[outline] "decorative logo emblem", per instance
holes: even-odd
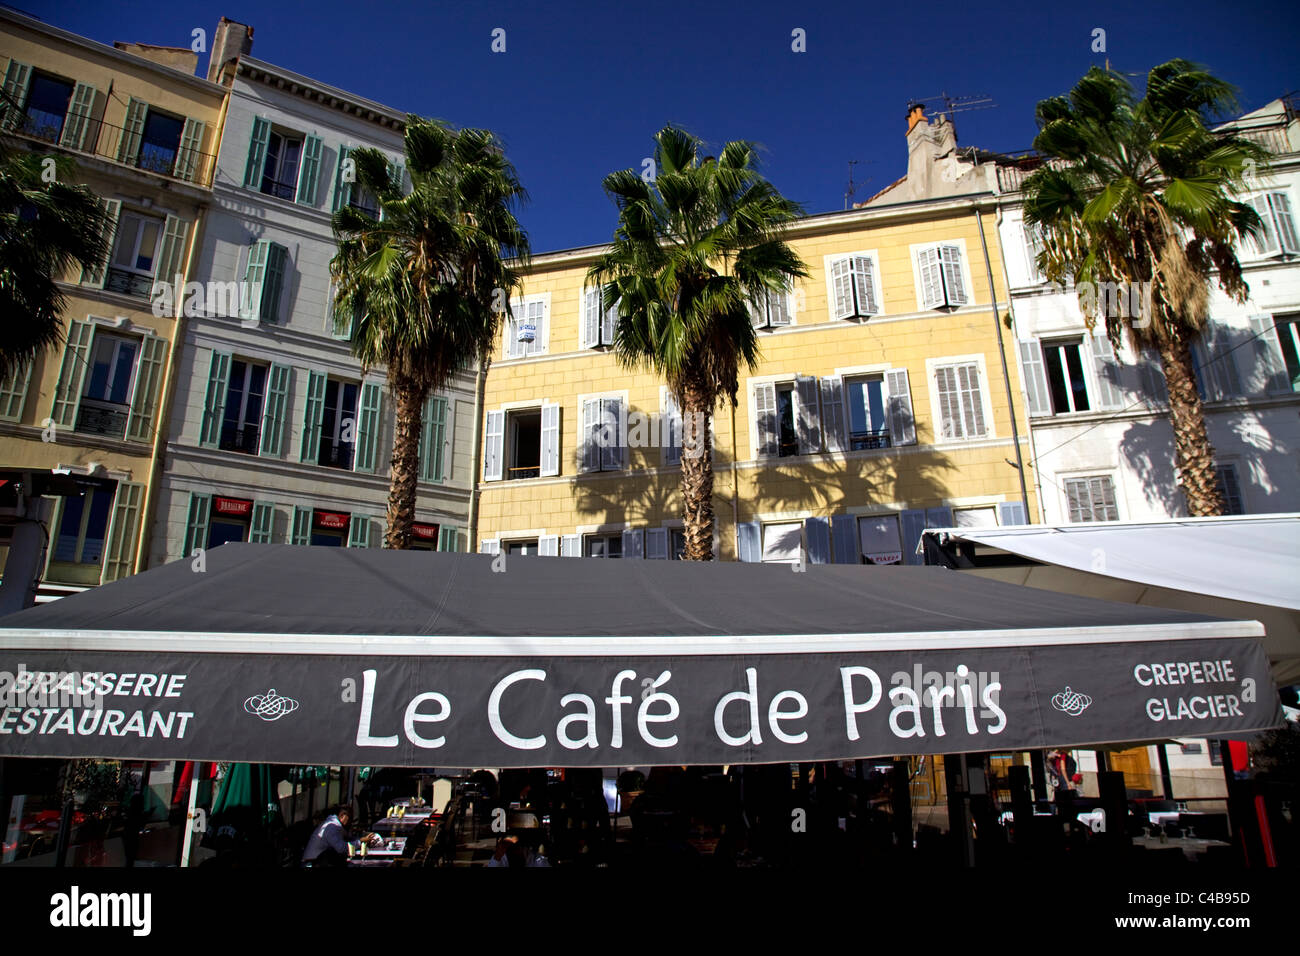
[[[1065,690],[1053,696],[1052,704],[1055,709],[1071,716],[1078,716],[1093,703],[1093,699],[1088,695],[1073,691],[1070,686],[1066,686]]]
[[[244,708],[247,713],[255,715],[265,721],[272,721],[277,720],[297,710],[300,705],[296,700],[277,694],[273,687],[264,695],[256,695],[249,698],[244,702]]]

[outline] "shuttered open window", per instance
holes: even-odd
[[[138,550],[144,488],[141,483],[123,481],[118,483],[108,535],[101,583],[107,583],[121,579],[133,573]]]
[[[837,319],[867,318],[880,312],[876,288],[875,265],[871,256],[853,255],[833,260],[829,265],[832,316]]]
[[[921,308],[926,309],[961,306],[967,304],[968,299],[961,262],[961,249],[959,245],[947,243],[918,250],[918,269],[921,287]]]
[[[267,393],[263,412],[259,451],[262,456],[277,458],[283,454],[284,438],[286,431],[288,394],[290,378],[289,367],[272,363],[269,369]]]
[[[752,325],[757,329],[771,329],[787,327],[793,324],[793,314],[792,295],[787,292],[766,291],[756,299],[752,299],[747,303]]]
[[[889,369],[884,377],[887,394],[887,412],[891,443],[895,446],[916,444],[916,433],[908,372],[905,368]]]
[[[127,441],[152,442],[154,438],[158,404],[168,341],[157,336],[149,335],[142,339],[125,434]]]
[[[317,192],[321,163],[322,141],[314,135],[307,135],[304,140],[302,156],[295,193],[295,203],[315,207],[317,200]]]
[[[247,321],[259,321],[276,322],[279,316],[279,306],[284,282],[288,253],[284,246],[268,240],[260,240],[251,245],[241,293],[240,317]]]
[[[512,307],[512,313],[503,324],[506,338],[504,345],[505,358],[518,358],[545,353],[547,336],[545,300],[536,299],[516,304]]]
[[[3,82],[3,88],[6,98],[0,102],[0,110],[3,110],[3,117],[0,121],[0,126],[7,130],[13,129],[22,124],[32,76],[32,69],[30,65],[11,58],[7,66]]]
[[[1300,236],[1297,231],[1289,195],[1284,191],[1274,191],[1254,196],[1247,200],[1261,219],[1260,228],[1249,235],[1255,254],[1262,257],[1270,257],[1282,254],[1300,254]]]
[[[378,464],[378,439],[380,426],[381,386],[376,382],[364,382],[361,387],[356,430],[354,471],[372,473],[376,471]]]
[[[669,389],[665,386],[660,387],[661,411],[659,435],[663,451],[662,458],[664,465],[680,465],[683,451],[682,444],[683,437],[681,412]]]
[[[618,300],[606,307],[604,303],[604,290],[599,287],[591,287],[583,290],[583,309],[580,327],[580,348],[607,348],[613,346],[618,314]]]
[[[444,457],[447,428],[448,399],[444,396],[432,395],[426,399],[424,408],[420,452],[420,480],[432,482],[441,482],[445,479]]]
[[[95,144],[95,133],[98,127],[93,120],[97,91],[95,87],[88,84],[77,82],[71,97],[60,138],[60,145],[71,150],[93,152]]]
[[[599,397],[582,401],[582,418],[580,458],[580,471],[587,472],[623,470],[626,463],[626,427],[624,406],[621,397]]]
[[[485,418],[484,468],[483,480],[487,481],[502,480],[503,476],[505,419],[505,411],[487,411]]]

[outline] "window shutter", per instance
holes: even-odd
[[[405,194],[405,170],[403,164],[395,162],[390,162],[388,168],[390,178],[396,191],[400,194]]]
[[[580,327],[580,348],[591,348],[599,344],[600,308],[600,290],[596,288],[586,288],[584,292],[584,303],[582,321]]]
[[[378,382],[363,382],[360,392],[355,450],[354,471],[359,472],[372,473],[376,471],[378,436],[380,423],[381,387]]]
[[[761,562],[761,524],[757,522],[738,523],[737,533],[738,560],[742,562],[753,563]]]
[[[761,298],[748,298],[745,303],[751,322],[752,327],[756,329],[761,329],[767,327],[769,321],[767,311]]]
[[[779,426],[776,397],[776,388],[774,383],[755,385],[756,419],[756,448],[758,456],[776,456],[779,451]]]
[[[1267,195],[1273,213],[1277,234],[1278,241],[1283,251],[1290,254],[1300,253],[1300,241],[1298,237],[1289,197],[1285,192],[1274,192]]]
[[[245,320],[258,321],[263,313],[263,292],[271,243],[266,240],[258,240],[251,245],[241,290],[241,298],[240,317]]]
[[[560,548],[560,555],[566,557],[580,557],[580,537],[576,534],[572,535],[565,535],[561,537]]]
[[[351,514],[349,522],[349,533],[347,546],[357,548],[369,548],[371,544],[371,517],[363,515]]]
[[[1029,523],[1025,512],[1023,501],[1010,501],[998,503],[998,522],[1000,526],[1025,525]]]
[[[287,261],[287,248],[271,241],[267,249],[265,276],[261,291],[259,316],[263,320],[270,322],[279,321],[279,305],[281,300]]]
[[[860,544],[857,529],[857,519],[852,515],[832,515],[831,522],[831,532],[835,563],[861,564]]]
[[[1148,408],[1158,408],[1168,404],[1167,384],[1164,377],[1162,362],[1156,350],[1148,346],[1142,349],[1139,359],[1139,375],[1144,402]]]
[[[75,428],[93,334],[93,323],[71,319],[58,380],[56,385],[51,417],[55,426]]]
[[[645,558],[652,560],[668,560],[668,532],[665,527],[645,529]]]
[[[1100,334],[1085,336],[1085,346],[1090,352],[1093,376],[1097,384],[1095,399],[1097,410],[1115,410],[1124,407],[1124,399],[1119,387],[1121,370],[1116,358],[1112,345],[1104,331],[1099,330]]]
[[[1053,414],[1040,344],[1035,341],[1021,341],[1018,343],[1025,390],[1027,395],[1029,415],[1034,417]]]
[[[939,246],[939,251],[946,303],[950,306],[960,306],[968,303],[968,295],[964,283],[961,265],[961,250],[959,246],[953,245]]]
[[[212,353],[199,439],[200,446],[218,447],[226,401],[231,358],[231,354],[214,350]]]
[[[455,552],[459,551],[459,529],[444,525],[439,529],[439,539],[438,550],[446,552]]]
[[[122,163],[133,166],[137,164],[145,121],[149,106],[144,102],[129,96],[126,116],[119,140],[117,160]]]
[[[109,200],[100,198],[99,203],[104,216],[104,231],[110,247],[115,239],[121,204],[119,200]],[[90,268],[83,268],[79,282],[83,284],[102,288],[106,280],[108,262],[111,257],[111,251],[105,260]]]
[[[446,424],[447,401],[446,397],[430,395],[426,400],[423,417],[423,431],[420,452],[420,480],[432,482],[442,482],[444,477],[443,458]]]
[[[33,363],[29,363],[15,370],[11,375],[0,381],[0,421],[19,422],[21,419],[32,375]]]
[[[814,564],[831,564],[831,539],[829,518],[821,517],[811,517],[805,520],[804,527],[808,561]]]
[[[346,181],[344,177],[348,157],[351,151],[351,147],[340,145],[338,152],[332,207],[332,211],[337,212],[349,203],[354,182]]]
[[[1254,337],[1252,344],[1255,358],[1254,367],[1249,379],[1249,391],[1253,394],[1268,394],[1291,393],[1292,387],[1279,346],[1278,334],[1272,315],[1268,314],[1251,315],[1249,320]]]
[[[156,282],[173,282],[178,275],[183,277],[185,272],[186,257],[192,222],[168,215],[166,218],[155,277]],[[178,298],[182,290],[177,289]]]
[[[661,402],[660,441],[663,448],[663,462],[667,465],[680,465],[682,456],[682,425],[681,414],[669,389],[665,386],[661,386],[660,391]]]
[[[2,125],[4,129],[13,129],[22,124],[25,113],[24,109],[31,78],[31,66],[11,58],[7,67],[3,83],[3,90],[15,105],[6,109],[4,113]]]
[[[91,120],[97,91],[94,86],[78,82],[75,86],[64,121],[63,130],[60,139],[60,146],[77,151],[93,151],[88,148],[89,134],[92,124]],[[93,147],[93,141],[89,146]]]
[[[152,441],[160,387],[168,340],[153,335],[143,337],[137,366],[134,387],[125,435],[128,440],[147,442]]]
[[[270,125],[269,121],[260,117],[254,117],[250,137],[244,182],[244,187],[260,191],[264,169],[266,149],[268,145],[270,132]]]
[[[107,583],[127,577],[133,572],[138,549],[144,484],[123,481],[118,483],[105,555],[101,583]]]
[[[1211,318],[1203,329],[1201,339],[1193,344],[1193,356],[1198,367],[1198,385],[1205,401],[1215,401],[1228,399],[1241,395],[1241,386],[1236,367],[1229,352],[1231,347],[1226,328]]]
[[[916,432],[911,397],[908,371],[904,367],[887,370],[885,377],[885,387],[888,394],[887,404],[889,425],[892,445],[916,445]]]
[[[921,305],[922,309],[933,309],[944,305],[943,287],[938,249],[934,248],[920,250],[918,254],[918,262],[921,284],[922,300]]]
[[[600,341],[603,346],[613,346],[615,338],[618,317],[619,299],[607,308],[602,308],[600,324]]]
[[[262,501],[255,501],[253,505],[249,539],[250,543],[271,543],[273,529],[275,509],[273,503]]]
[[[541,420],[540,477],[555,476],[560,473],[560,405],[556,403],[544,403],[542,407]]]
[[[523,352],[524,343],[518,341],[518,325],[523,321],[522,306],[519,314],[508,315],[503,325],[505,339],[503,353],[506,359],[519,357]]]
[[[259,455],[279,458],[283,453],[290,371],[286,365],[271,364],[268,373],[268,385],[262,420]]]
[[[321,139],[308,133],[305,137],[295,197],[296,203],[314,207],[316,202],[322,147]]]
[[[851,263],[854,298],[854,312],[857,316],[866,317],[880,312],[875,298],[874,265],[870,257],[853,257]]]
[[[1028,269],[1027,274],[1031,283],[1039,283],[1044,281],[1044,277],[1038,265],[1038,257],[1045,251],[1041,232],[1038,224],[1025,222],[1023,226]]]
[[[300,453],[300,462],[316,464],[319,454],[319,446],[324,410],[324,397],[326,386],[326,375],[309,370]]]
[[[767,297],[769,322],[771,327],[789,327],[792,323],[791,296],[785,292],[769,292]]]
[[[211,495],[204,493],[191,492],[187,518],[185,541],[182,558],[189,558],[196,548],[201,549],[207,547],[211,500]]]
[[[498,554],[501,552],[500,539],[482,539],[480,547],[480,553],[487,554]]]
[[[798,402],[796,423],[800,454],[815,454],[821,451],[821,430],[818,400],[818,379],[814,376],[796,376],[796,394]]]
[[[579,469],[582,474],[599,470],[601,458],[601,441],[600,432],[602,424],[602,403],[600,399],[589,399],[582,402],[582,423],[581,438],[582,444],[579,450]]]
[[[312,518],[312,508],[295,505],[290,540],[289,544],[305,546],[310,544]]]
[[[903,561],[904,565],[924,565],[923,557],[916,552],[922,533],[927,525],[926,512],[922,510],[906,510],[901,513],[900,524],[902,539]]]
[[[954,526],[954,518],[952,508],[947,506],[942,506],[925,510],[927,527],[938,528],[950,528]]]
[[[626,450],[623,443],[626,432],[625,410],[621,399],[615,398],[602,399],[601,413],[602,421],[602,433],[609,435],[612,441],[601,448],[601,469],[607,471],[622,470],[626,465]]]
[[[834,315],[835,319],[849,319],[855,316],[855,311],[853,296],[851,266],[848,258],[834,260],[830,265]]]
[[[484,481],[502,480],[503,472],[504,433],[505,415],[504,411],[487,411],[486,416],[484,452]]]
[[[831,452],[843,452],[847,447],[844,436],[844,414],[842,377],[835,375],[821,378],[822,425],[827,450]]]
[[[539,556],[558,556],[559,540],[558,535],[540,535],[538,541],[538,552]]]
[[[549,323],[544,301],[537,301],[529,304],[528,313],[536,327],[536,334],[533,342],[529,344],[525,354],[544,354],[547,350],[549,339]]]
[[[203,165],[202,148],[206,127],[204,123],[188,116],[185,121],[180,141],[174,172],[176,177],[191,182],[196,182],[202,179]]]

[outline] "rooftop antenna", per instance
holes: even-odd
[[[854,181],[854,166],[862,162],[856,159],[852,159],[848,161],[848,181],[844,197],[844,209],[847,210],[851,207],[852,198],[860,184]]]
[[[948,115],[963,112],[993,108],[998,106],[988,94],[952,95],[943,90],[939,95],[921,98],[912,98],[907,101],[908,105],[919,103],[929,108],[936,101],[942,102],[943,106],[940,112]]]

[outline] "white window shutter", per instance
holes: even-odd
[[[666,386],[661,386],[660,391],[661,405],[660,440],[663,451],[663,462],[667,465],[680,465],[682,454],[682,424],[680,411],[677,407],[671,393]]]
[[[939,249],[946,305],[957,306],[968,304],[969,299],[965,284],[961,264],[961,248],[956,245],[942,245]]]
[[[584,400],[582,407],[582,444],[579,451],[580,471],[584,473],[599,470],[601,457],[601,400],[597,399]]]
[[[851,267],[849,258],[843,258],[832,261],[830,267],[833,295],[833,316],[837,319],[845,319],[854,317],[854,311]]]
[[[814,376],[796,376],[797,420],[797,431],[800,454],[815,454],[821,451],[821,431],[818,398],[818,379]]]
[[[584,292],[583,316],[580,325],[580,348],[591,348],[599,343],[600,303],[600,290],[596,288],[586,288]]]
[[[540,535],[538,541],[538,552],[539,556],[559,556],[559,537],[556,535]]]
[[[1093,378],[1097,386],[1092,395],[1095,410],[1115,410],[1124,407],[1124,396],[1119,387],[1120,377],[1120,368],[1111,343],[1103,329],[1098,328],[1097,334],[1085,337],[1084,345],[1090,355]]]
[[[504,347],[504,355],[506,359],[518,357],[521,353],[521,347],[524,343],[518,341],[518,326],[522,319],[522,307],[516,306],[514,315],[508,315],[503,325],[505,338]]]
[[[757,454],[761,456],[776,456],[779,452],[779,423],[777,411],[776,388],[774,382],[755,385],[756,427],[756,444]]]
[[[544,403],[542,407],[541,422],[540,477],[558,476],[560,470],[560,405],[556,403]]]
[[[962,431],[961,415],[957,379],[957,371],[955,366],[943,366],[935,369],[936,389],[938,401],[938,415],[940,422],[940,433],[944,439],[955,439],[965,437]]]
[[[648,528],[645,533],[645,558],[655,560],[666,560],[668,556],[668,532],[666,528]]]
[[[1272,209],[1278,242],[1284,252],[1291,254],[1300,253],[1300,237],[1298,237],[1289,196],[1284,192],[1269,193],[1268,199]]]
[[[580,546],[580,535],[572,534],[574,535],[562,535],[560,541],[560,555],[564,557],[579,557],[581,549]]]
[[[603,399],[601,405],[602,433],[609,440],[601,450],[601,470],[622,470],[625,466],[625,450],[623,442],[626,431],[625,420],[625,411],[621,399],[617,398]]]
[[[1020,341],[1018,344],[1025,389],[1028,401],[1029,416],[1044,416],[1053,413],[1040,344],[1036,341]]]
[[[768,323],[768,318],[766,309],[762,298],[746,298],[746,308],[750,317],[751,325],[758,330],[767,327]]]
[[[957,367],[958,378],[963,419],[964,437],[969,438],[983,437],[987,431],[984,413],[983,398],[978,366],[972,362]]]
[[[790,293],[784,292],[768,293],[768,313],[771,327],[789,327],[792,323],[792,297]]]
[[[540,300],[531,304],[530,309],[530,314],[536,327],[536,334],[533,342],[529,344],[527,354],[543,354],[548,351],[549,341],[549,319],[545,301]]]
[[[482,539],[480,547],[480,553],[487,554],[498,554],[501,552],[500,539]]]
[[[890,429],[892,445],[916,445],[916,433],[908,371],[904,367],[887,370],[885,377],[885,385],[887,393],[888,424]]]
[[[1251,394],[1268,394],[1291,393],[1292,387],[1281,352],[1273,318],[1270,314],[1251,315],[1249,320],[1254,337],[1252,342],[1254,361],[1248,387]]]
[[[1023,502],[1019,501],[1001,502],[998,505],[998,522],[1000,526],[1024,525],[1028,523]]]
[[[822,424],[827,450],[831,452],[845,452],[843,388],[841,376],[832,375],[821,378]]]
[[[613,346],[615,337],[618,317],[619,299],[607,308],[602,308],[600,319],[600,341],[602,345]]]
[[[1269,200],[1265,193],[1245,200],[1255,210],[1261,221],[1259,229],[1249,234],[1256,255],[1267,257],[1277,255],[1280,251]]]
[[[738,560],[742,562],[753,563],[761,562],[761,524],[757,522],[748,522],[737,525]]]
[[[921,287],[921,309],[935,309],[945,304],[938,248],[921,249],[918,254],[918,262]]]
[[[860,256],[852,259],[852,277],[855,296],[856,313],[861,316],[875,315],[879,312],[875,294],[874,267],[872,260],[868,257]]]
[[[503,475],[505,411],[487,411],[486,418],[484,457],[484,481],[502,480]]]
[[[622,532],[622,545],[623,559],[644,558],[643,529],[629,529]]]

